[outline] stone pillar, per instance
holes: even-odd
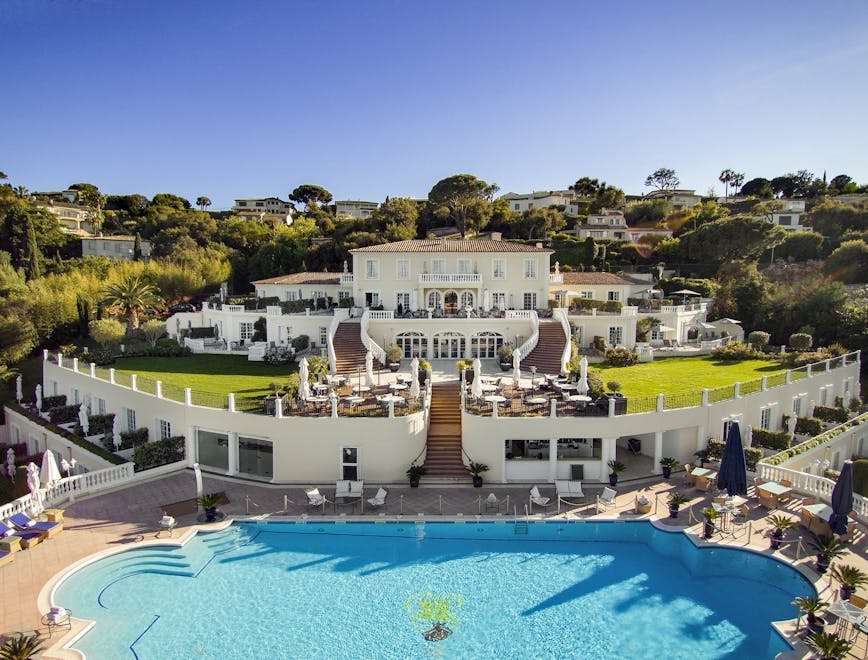
[[[553,398],[550,399],[550,414],[551,418],[556,418],[557,416],[557,399],[553,397]]]
[[[498,412],[498,405],[499,405],[497,401],[494,401],[492,407],[492,417],[493,419],[497,419],[499,415]]]
[[[78,370],[78,358],[73,358],[72,361],[72,370],[75,372],[79,371]]]
[[[558,463],[557,458],[558,441],[556,437],[549,440],[549,481],[552,482],[557,478],[557,467]]]
[[[761,383],[761,390],[763,391],[767,391],[768,387],[767,376],[762,376]]]
[[[608,416],[610,417],[614,417],[615,415],[615,398],[613,397],[608,399],[608,405],[609,403],[608,410]]]
[[[115,368],[110,368],[109,371],[109,383],[111,384],[115,384]]]
[[[706,446],[706,431],[704,425],[697,426],[696,447],[696,451],[703,450]]]
[[[48,349],[43,349],[43,361],[47,361],[48,359],[49,353]]]
[[[90,377],[95,379],[96,375],[95,371],[96,367],[95,363],[91,362],[89,365]]]
[[[237,474],[238,470],[239,448],[238,432],[229,432],[228,437],[228,473],[231,475]]]
[[[657,395],[656,408],[657,412],[663,412],[664,410],[665,399],[664,394],[660,393]]]
[[[236,412],[235,403],[235,393],[227,393],[227,407],[230,412]]]
[[[162,395],[162,382],[160,381],[156,381],[155,384],[155,394],[156,398],[163,398]]]
[[[790,385],[791,381],[791,370],[787,369],[785,373],[785,383]]]
[[[663,431],[658,431],[654,433],[654,444],[653,469],[654,474],[662,474],[662,466],[660,465],[660,461],[663,457]]]
[[[709,406],[709,391],[706,387],[702,391],[701,406],[705,407]]]
[[[190,388],[184,388],[184,402],[186,406],[191,406],[192,404],[192,392]]]
[[[57,365],[59,366],[63,366],[63,354],[59,351],[56,355]]]
[[[734,398],[739,399],[737,398],[741,398],[740,387],[741,383],[737,381],[734,385]]]
[[[282,406],[282,402],[280,398],[275,398],[274,416],[280,420],[283,416]]]
[[[608,475],[609,471],[607,465],[610,460],[614,460],[616,457],[616,438],[601,438],[601,455],[600,478],[600,483],[608,483]]]
[[[806,374],[809,379],[812,375],[812,366],[809,362],[806,366]]]
[[[130,377],[130,389],[133,391],[137,391],[137,374],[131,374]]]
[[[331,407],[331,417],[337,420],[338,416],[338,402],[337,395],[333,391],[328,394]]]

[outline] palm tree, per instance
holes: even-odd
[[[730,182],[734,190],[740,190],[744,182],[745,174],[743,173],[734,172],[731,178]]]
[[[200,208],[203,212],[206,208],[212,204],[211,199],[206,196],[199,196],[196,201],[196,203]]]
[[[139,275],[134,275],[109,286],[105,289],[105,302],[112,306],[119,308],[127,319],[128,329],[137,329],[139,325],[138,312],[151,305],[155,302],[156,289],[153,285],[147,282]]]
[[[726,168],[720,173],[719,180],[720,182],[725,184],[725,199],[728,199],[728,188],[730,183],[732,183],[733,177],[736,173],[730,168]]]
[[[26,660],[36,657],[42,649],[43,641],[39,639],[38,635],[26,635],[20,632],[17,637],[9,637],[0,648],[0,660]]]

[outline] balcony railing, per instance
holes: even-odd
[[[352,285],[354,282],[354,273],[341,273],[340,278],[340,285]]]
[[[445,285],[458,284],[480,284],[482,280],[481,274],[468,274],[460,273],[444,274],[424,273],[419,275],[419,284],[441,284]]]
[[[562,284],[564,280],[563,279],[563,273],[549,273],[549,284]]]

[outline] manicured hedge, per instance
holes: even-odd
[[[843,423],[848,420],[849,414],[847,410],[843,408],[820,406],[815,406],[813,414],[815,418],[823,421],[837,423]]]
[[[42,400],[41,411],[45,412],[57,407],[61,407],[66,405],[67,398],[66,395],[56,395],[58,396],[43,397]]]
[[[622,303],[618,301],[607,301],[587,299],[574,299],[570,301],[570,308],[575,309],[588,310],[595,309],[606,312],[616,313],[620,313],[622,309]]]
[[[816,436],[789,449],[762,460],[761,462],[770,465],[780,465],[793,457],[819,446],[853,427],[868,421],[868,413],[865,413],[821,434]]]
[[[791,440],[790,434],[786,431],[771,431],[759,428],[753,429],[752,444],[756,446],[781,451],[789,448]]]
[[[120,434],[120,438],[121,442],[120,446],[120,450],[134,448],[146,444],[148,441],[149,433],[148,428],[144,427],[129,431],[125,431]]]
[[[625,367],[635,365],[638,361],[638,355],[634,352],[626,348],[607,348],[605,354],[607,363],[616,367]]]
[[[66,406],[55,407],[49,410],[49,419],[54,424],[62,424],[77,421],[80,408],[80,405],[64,405]]]
[[[819,419],[799,417],[796,424],[796,433],[813,436],[820,434],[822,431],[822,425]]]
[[[763,456],[763,451],[755,446],[744,448],[745,458],[747,469],[752,472],[756,470],[756,466]],[[708,443],[708,458],[711,460],[719,460],[722,458],[725,441],[718,439],[711,439]],[[755,428],[753,438],[754,444],[756,444],[756,435],[757,431]]]
[[[175,436],[136,447],[134,451],[135,471],[141,471],[184,460],[185,456],[185,438],[181,436]]]
[[[188,356],[192,354],[189,348],[178,344],[174,339],[164,337],[157,340],[154,346],[147,342],[136,342],[125,345],[125,351],[121,357],[177,357]]]
[[[102,415],[89,415],[88,418],[89,426],[88,431],[88,435],[96,435],[102,433],[112,433],[115,415],[112,413]]]

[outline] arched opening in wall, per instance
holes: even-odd
[[[455,332],[448,332],[444,333],[439,333],[434,336],[434,359],[457,359],[464,357],[465,345],[465,339],[463,335]]]
[[[444,311],[453,313],[457,312],[458,306],[458,294],[453,290],[447,291],[444,295]]]
[[[405,358],[419,357],[422,358],[427,358],[427,338],[423,333],[414,331],[408,331],[396,335],[395,343],[402,348],[403,354]]]
[[[474,307],[475,302],[475,298],[473,292],[469,291],[462,291],[460,298],[460,305],[462,309],[469,307]]]
[[[442,297],[440,291],[430,291],[427,297],[427,307],[431,308],[438,309],[442,307]]]
[[[471,353],[472,357],[487,358],[496,358],[498,350],[504,342],[504,336],[498,333],[489,331],[483,331],[472,336],[471,341]]]

